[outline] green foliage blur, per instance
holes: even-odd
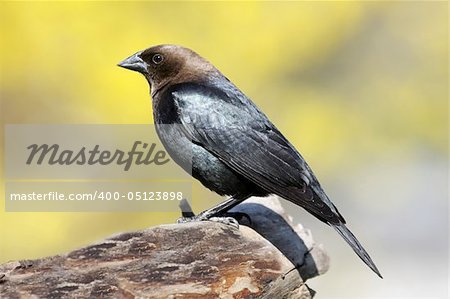
[[[417,2],[306,2],[0,2],[0,76],[1,120],[3,124],[16,123],[57,124],[62,123],[113,124],[152,123],[151,103],[147,83],[138,74],[116,67],[117,63],[135,52],[156,44],[178,44],[191,48],[209,60],[253,100],[303,154],[320,178],[330,181],[342,175],[341,168],[360,169],[375,158],[387,156],[412,162],[422,152],[441,157],[447,156],[447,93],[448,83],[447,12],[444,4],[441,8]],[[33,258],[65,252],[117,232],[174,222],[179,213],[7,213],[0,210],[0,262],[16,259]],[[222,199],[194,182],[194,196],[207,198],[212,205]],[[387,203],[380,198],[380,202],[370,203],[369,208],[380,208]],[[0,188],[0,205],[4,202],[3,183]],[[197,212],[209,206],[194,206]]]

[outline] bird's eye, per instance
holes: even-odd
[[[152,61],[155,64],[160,64],[164,59],[162,55],[160,54],[155,54],[154,56],[153,54]]]

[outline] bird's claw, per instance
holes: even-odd
[[[239,223],[235,218],[231,217],[212,217],[206,220],[217,222],[220,223],[227,225],[229,225],[237,229],[239,229]]]
[[[221,214],[221,216],[226,217],[231,217],[238,221],[241,224],[246,224],[244,221],[244,219],[246,219],[248,223],[248,225],[252,226],[252,221],[250,217],[247,213],[239,212],[228,212]]]

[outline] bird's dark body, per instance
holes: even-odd
[[[120,66],[142,73],[150,84],[153,103],[153,110],[157,133],[166,149],[174,161],[200,181],[203,185],[221,195],[229,195],[233,198],[210,210],[212,214],[222,212],[250,196],[261,196],[275,194],[302,207],[317,218],[335,229],[370,268],[381,277],[380,273],[368,254],[356,238],[346,226],[345,220],[325,193],[311,169],[300,154],[271,122],[263,112],[229,80],[210,63],[191,50],[182,47],[170,45],[160,45],[139,52],[123,61]]]
[[[205,85],[192,84],[180,84],[162,91],[157,95],[158,99],[152,103],[158,107],[154,107],[154,119],[158,135],[166,149],[174,160],[178,164],[206,187],[220,195],[229,195],[238,198],[246,198],[252,195],[259,196],[263,196],[268,195],[268,193],[229,167],[216,156],[202,146],[196,143],[184,133],[182,122],[174,93],[182,97],[190,92],[199,88],[205,88]],[[213,88],[209,92],[213,93]]]
[[[176,162],[208,188],[221,195],[229,195],[239,198],[246,198],[252,195],[263,196],[270,194],[277,194],[297,204],[303,199],[302,206],[321,220],[336,223],[345,222],[322,190],[314,175],[302,157],[258,108],[238,89],[224,77],[218,87],[216,82],[188,82],[171,86],[160,91],[154,97],[154,118],[158,134],[168,152]],[[238,165],[230,163],[232,160],[262,164],[261,170],[255,169],[259,173],[253,181],[246,176],[246,168],[240,174],[237,169]],[[219,145],[196,127],[205,130],[213,130],[218,140],[229,140]],[[248,146],[253,146],[260,153],[249,151]],[[324,198],[320,198],[313,188],[319,190]],[[286,188],[281,188],[277,182],[284,182]],[[237,163],[244,167],[253,167],[248,164]],[[251,158],[253,152],[255,160]]]

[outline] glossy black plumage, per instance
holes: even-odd
[[[345,225],[345,220],[323,190],[309,166],[299,153],[249,98],[207,61],[189,49],[176,46],[162,45],[139,52],[124,61],[121,66],[143,73],[151,86],[152,93],[154,118],[159,137],[173,159],[207,187],[221,195],[229,195],[242,200],[254,195],[261,196],[275,194],[300,206],[322,221],[334,227],[366,264],[381,277],[380,273],[367,253]],[[173,126],[164,126],[164,124],[177,124]],[[192,166],[189,162],[192,157]],[[155,59],[156,55],[162,56]]]

